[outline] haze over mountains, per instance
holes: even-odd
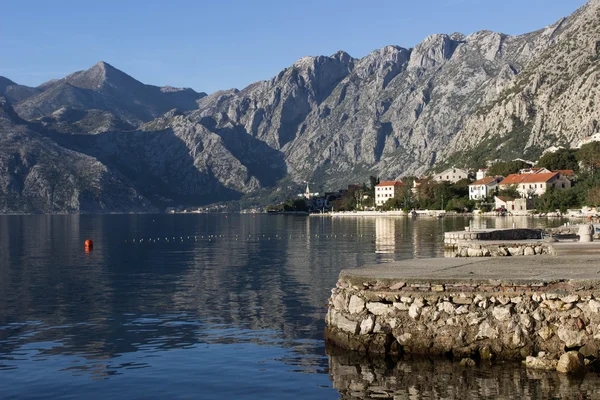
[[[466,36],[457,33],[432,35],[412,49],[389,45],[357,60],[341,50],[332,56],[304,57],[268,81],[257,82],[241,90],[225,90],[208,95],[191,90],[145,85],[105,62],[34,88],[20,85],[0,76],[1,113],[0,120],[0,212],[115,212],[151,210],[169,205],[198,205],[239,198],[242,194],[274,192],[278,186],[293,186],[307,180],[327,190],[366,180],[369,174],[389,178],[421,173],[449,162],[465,167],[489,159],[527,155],[535,159],[547,145],[569,145],[588,134],[599,131],[598,74],[600,67],[600,0],[592,0],[574,14],[536,32],[518,36],[482,31]]]

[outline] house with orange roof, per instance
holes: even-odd
[[[494,190],[498,187],[499,182],[501,182],[504,177],[499,176],[495,177],[485,177],[476,181],[469,185],[469,200],[480,200],[484,199],[492,194]]]
[[[400,181],[383,181],[375,186],[375,206],[381,206],[385,203],[390,199],[399,196],[402,188],[404,184]]]
[[[524,174],[511,174],[499,183],[500,190],[509,189],[512,185],[516,188],[521,197],[526,198],[530,198],[534,196],[540,196],[546,193],[549,187],[553,187],[557,190],[563,190],[571,187],[571,181],[558,172],[552,172],[548,173]]]

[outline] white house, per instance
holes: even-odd
[[[456,168],[450,168],[440,173],[433,176],[436,181],[440,182],[447,181],[453,183],[455,183],[463,179],[468,179],[468,172],[462,169]]]
[[[476,180],[480,180],[487,176],[486,175],[488,170],[487,168],[480,168],[476,173]]]
[[[403,183],[399,181],[384,181],[375,186],[375,202],[376,206],[381,206],[385,203],[391,198],[397,197],[400,193]]]
[[[506,189],[514,185],[522,198],[529,198],[533,196],[540,196],[544,194],[549,187],[553,187],[557,190],[567,189],[571,187],[571,181],[558,172],[552,172],[548,173],[526,174],[514,174],[510,175],[500,182],[499,186],[501,190]]]
[[[499,183],[504,177],[485,177],[476,181],[469,185],[469,200],[480,200],[490,196],[493,191],[497,188]]]

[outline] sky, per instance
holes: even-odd
[[[255,81],[269,79],[304,55],[330,55],[341,49],[358,59],[374,50],[392,44],[412,48],[430,34],[459,32],[467,34],[485,29],[515,35],[539,29],[569,15],[587,1],[581,0],[307,0],[300,1],[282,0],[119,0],[88,1],[84,0],[4,0],[0,14],[0,74],[18,83],[32,86],[88,68],[100,61],[105,61],[144,83],[162,86],[188,87],[208,93],[223,89],[242,88]]]

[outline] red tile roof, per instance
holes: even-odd
[[[512,185],[524,183],[544,183],[549,181],[559,174],[558,172],[553,172],[549,173],[527,174],[512,174],[510,175],[500,182],[500,185]]]
[[[476,181],[469,185],[487,185],[497,180],[497,178],[493,177],[485,177],[481,179]]]
[[[404,185],[403,182],[399,181],[383,181],[376,185],[378,187],[396,186],[400,186]]]
[[[557,172],[561,174],[562,175],[566,176],[571,177],[575,175],[573,170],[557,170],[552,172]]]

